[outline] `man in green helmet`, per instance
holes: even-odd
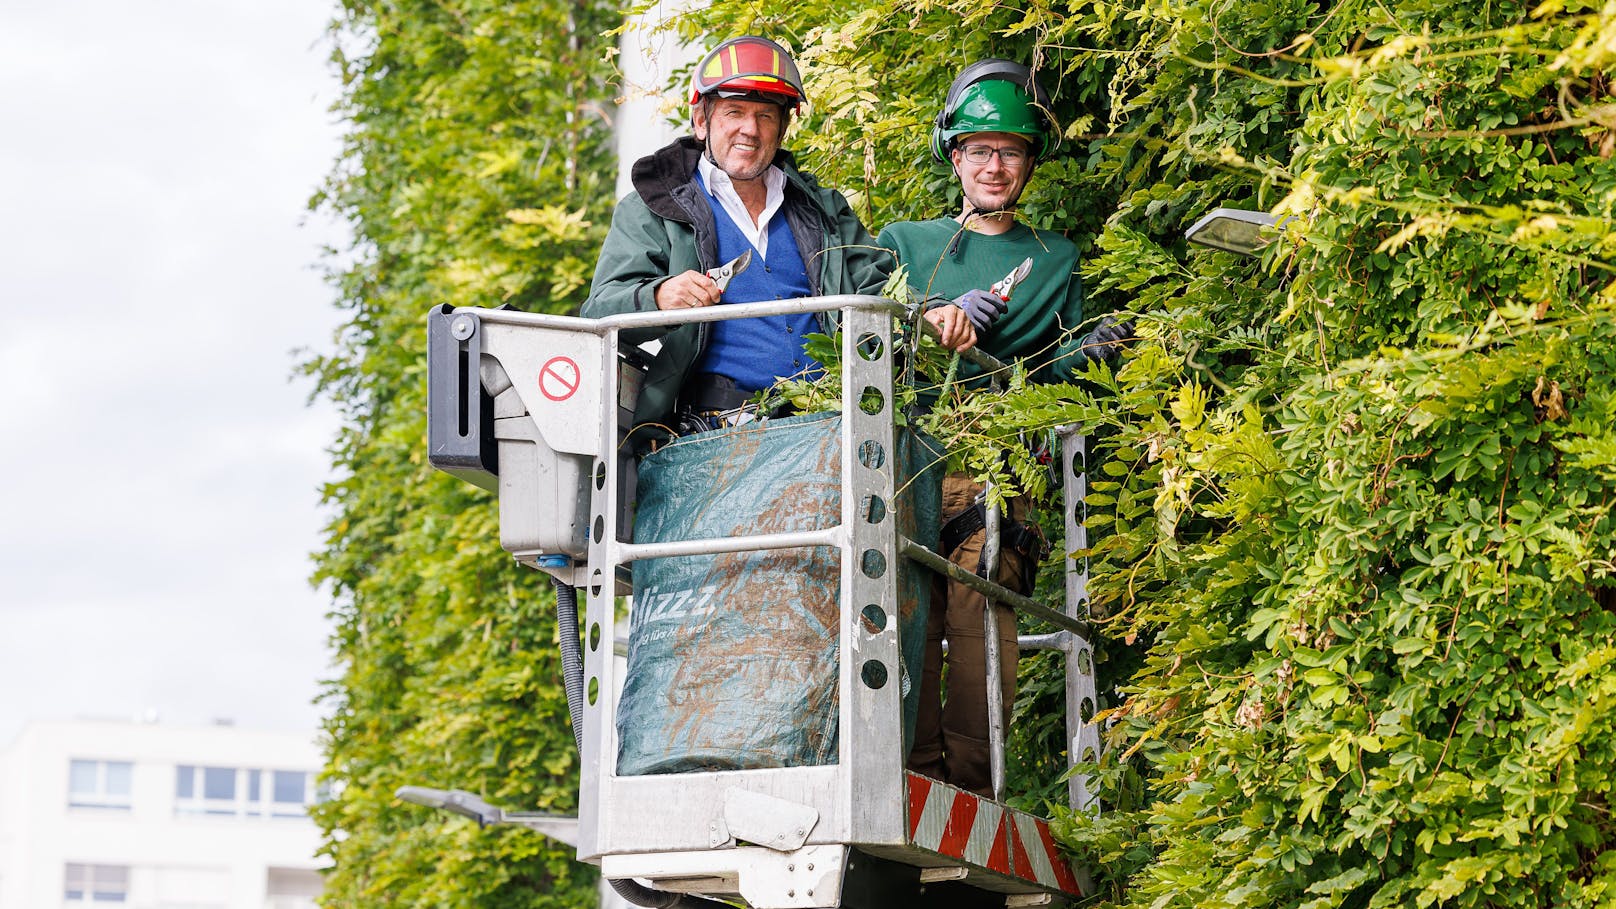
[[[965,313],[974,328],[978,347],[1003,362],[1021,361],[1033,381],[1067,381],[1082,371],[1090,360],[1112,357],[1133,326],[1106,318],[1088,335],[1078,336],[1084,302],[1076,247],[1061,234],[1032,228],[1016,220],[1015,207],[1039,159],[1048,155],[1059,141],[1049,114],[1050,100],[1027,67],[1007,60],[985,59],[966,67],[952,85],[932,131],[931,150],[937,159],[952,166],[964,196],[962,211],[952,217],[888,225],[877,240],[908,268],[909,282],[922,298],[951,301],[935,305],[927,315],[935,324],[949,306]],[[986,598],[960,583],[940,580],[932,598],[915,742],[909,757],[910,770],[992,797],[985,680]],[[944,479],[942,554],[979,575],[985,536],[981,484],[958,472]],[[1000,557],[994,580],[1014,590],[1030,593],[1043,545],[1023,501],[1016,500],[1001,523]],[[1015,614],[1002,604],[993,610],[1000,641],[1002,703],[1007,711],[1015,699],[1017,650]],[[1029,259],[1031,267],[1006,292],[1003,282]],[[942,690],[943,640],[948,639],[946,699]],[[962,379],[980,378],[971,364],[961,364]]]

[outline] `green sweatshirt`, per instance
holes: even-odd
[[[1082,320],[1083,297],[1076,246],[1058,233],[1037,230],[1019,223],[1001,235],[969,233],[961,237],[953,256],[947,256],[948,247],[962,227],[950,217],[931,220],[890,224],[880,233],[878,244],[893,251],[899,263],[908,267],[908,282],[920,296],[954,298],[973,288],[986,289],[1004,278],[1026,258],[1033,259],[1030,274],[1014,288],[1006,313],[978,338],[978,348],[1002,361],[1024,360],[1030,377],[1041,382],[1066,381],[1085,367],[1077,330]],[[980,372],[971,363],[961,363],[959,376],[964,380]]]

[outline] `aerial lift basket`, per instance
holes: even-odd
[[[1093,760],[1098,751],[1092,654],[1086,635],[1086,563],[1067,558],[1066,605],[1056,610],[965,573],[900,531],[894,515],[898,494],[893,397],[894,325],[913,313],[883,298],[847,295],[585,319],[502,310],[437,308],[429,315],[429,442],[432,464],[500,494],[501,544],[519,560],[587,592],[582,666],[588,694],[583,710],[578,857],[600,865],[605,877],[642,879],[658,890],[744,900],[751,907],[1038,906],[1080,897],[1091,889],[1086,875],[1059,854],[1044,819],[904,771],[898,569],[905,559],[948,573],[1061,629],[1023,644],[1065,652],[1070,760]],[[828,546],[840,554],[835,760],[817,765],[630,776],[619,773],[617,711],[623,663],[612,655],[617,598],[632,594],[629,566],[646,559],[797,549]],[[640,375],[635,348],[620,345],[621,332],[687,322],[814,312],[839,312],[845,404],[840,422],[840,517],[832,527],[705,539],[632,542],[633,456],[624,446]],[[1082,435],[1066,430],[1061,448],[1068,550],[1086,549],[1082,504],[1086,466]],[[1075,808],[1095,807],[1086,778],[1074,774],[1069,791]]]

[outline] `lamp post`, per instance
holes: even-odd
[[[1219,207],[1201,218],[1185,232],[1185,239],[1189,242],[1245,256],[1255,256],[1272,240],[1274,232],[1284,228],[1285,222],[1268,213],[1235,208]]]

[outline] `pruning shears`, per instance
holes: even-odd
[[[1033,261],[1031,257],[1027,257],[1002,279],[991,286],[988,291],[999,296],[1004,300],[1008,302],[1016,286],[1027,277],[1031,270]]]
[[[722,265],[709,269],[705,273],[708,277],[715,281],[721,293],[725,290],[732,279],[746,270],[752,257],[752,251],[748,249],[740,255]]]

